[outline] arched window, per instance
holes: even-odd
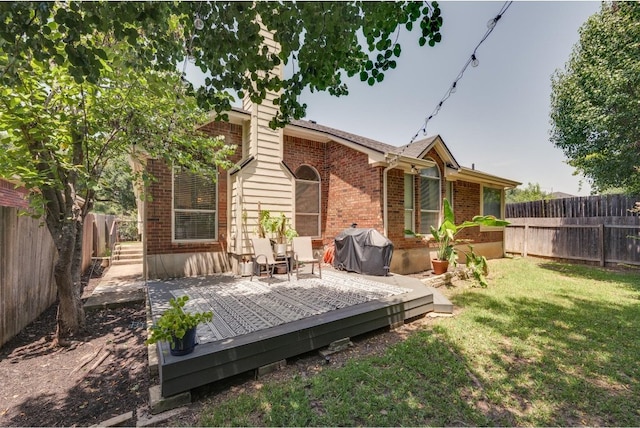
[[[300,236],[305,236],[318,237],[321,235],[320,224],[320,177],[317,171],[313,167],[306,165],[302,165],[295,171],[296,183],[295,214],[296,221],[295,224],[296,230]]]
[[[437,228],[439,224],[440,208],[440,172],[438,166],[434,165],[433,167],[425,168],[420,170],[420,234],[430,234],[430,226]]]

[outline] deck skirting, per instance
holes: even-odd
[[[405,292],[317,314],[282,324],[240,335],[197,345],[194,352],[185,356],[171,356],[167,343],[158,343],[157,348],[161,395],[167,397],[177,394],[276,362],[327,346],[337,340],[347,337],[353,337],[385,327],[396,326],[406,320],[434,311],[434,290],[415,279],[397,276],[380,279],[381,282],[399,287],[406,288]],[[160,296],[166,296],[166,291],[150,291],[150,295],[156,299]]]

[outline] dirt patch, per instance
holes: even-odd
[[[51,347],[58,304],[53,305],[19,334],[0,348],[0,426],[89,426],[148,404],[150,382],[147,362],[146,333],[146,317],[144,304],[133,306],[88,312],[86,317],[87,335],[73,339],[69,347]]]
[[[0,349],[0,426],[88,426],[128,412],[148,407],[149,387],[158,380],[149,378],[146,339],[146,316],[143,304],[132,306],[94,311],[87,313],[87,334],[72,341],[70,346],[63,348],[51,348],[55,323],[57,305],[53,305],[35,321]],[[258,389],[266,382],[286,380],[294,376],[312,376],[328,367],[341,367],[351,358],[383,354],[388,347],[405,339],[408,334],[434,321],[427,315],[393,330],[383,329],[352,339],[354,346],[345,351],[334,354],[327,359],[314,352],[289,359],[284,369],[255,380],[253,371],[191,391],[193,401],[188,410],[166,424],[170,425],[197,425],[200,408],[232,399],[241,393]],[[87,297],[98,281],[92,278],[84,289],[83,298]],[[100,275],[100,270],[96,268],[94,275]]]

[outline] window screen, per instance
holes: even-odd
[[[216,240],[217,212],[216,183],[208,178],[196,175],[188,171],[174,169],[173,202],[174,224],[174,240]]]
[[[492,215],[498,218],[502,218],[501,209],[501,197],[502,193],[501,189],[490,188],[488,187],[483,187],[483,209],[482,211],[483,215]]]
[[[410,174],[404,174],[404,229],[407,230],[415,231],[414,218],[414,175]]]
[[[302,165],[296,171],[296,194],[295,203],[296,221],[295,226],[299,236],[308,236],[315,237],[320,236],[320,177],[315,169],[307,165]]]
[[[426,234],[430,233],[430,226],[438,227],[440,211],[440,177],[439,170],[437,166],[431,167],[420,170],[420,234]]]

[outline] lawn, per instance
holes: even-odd
[[[377,357],[352,359],[342,368],[330,368],[310,377],[297,376],[284,382],[266,384],[258,391],[242,394],[232,401],[204,408],[198,422],[203,425],[370,426],[474,425],[511,426],[573,426],[577,425],[640,426],[640,275],[636,272],[623,272],[530,259],[504,259],[490,262],[489,288],[471,288],[465,283],[444,291],[458,309],[455,317],[437,319]]]

